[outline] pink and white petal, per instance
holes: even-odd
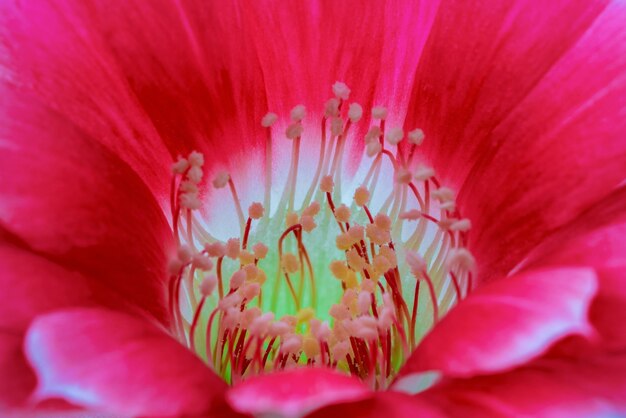
[[[297,368],[288,370],[252,377],[236,385],[229,390],[226,395],[227,400],[233,408],[239,412],[265,416],[265,415],[289,417],[300,417],[314,410],[329,404],[360,399],[370,396],[371,392],[360,380],[325,368]]]
[[[93,279],[167,324],[164,296],[167,256],[173,245],[172,234],[163,213],[147,187],[127,165],[84,132],[57,113],[5,84],[0,84],[0,179],[0,222],[9,233],[19,238],[32,250],[56,263]]]
[[[580,268],[563,268],[535,271],[508,278],[489,284],[473,293],[454,308],[426,335],[399,372],[400,377],[423,371],[436,371],[445,376],[463,377],[500,372],[523,364],[543,354],[556,342],[570,335],[593,335],[588,319],[588,310],[597,289],[596,278],[593,270]]]
[[[374,418],[382,417],[391,418],[417,417],[424,418],[443,418],[447,416],[437,406],[405,394],[392,392],[377,392],[369,398],[364,400],[353,402],[343,402],[325,407],[306,416],[309,418],[343,418],[347,417]]]
[[[417,399],[437,405],[449,416],[478,417],[523,417],[539,416],[548,418],[567,417],[616,417],[626,415],[626,357],[622,355],[615,356],[604,356],[586,359],[576,363],[566,361],[542,359],[528,366],[504,374],[463,379],[453,379],[418,395]]]
[[[471,246],[478,258],[482,279],[496,278],[506,273],[541,239],[602,197],[625,178],[626,144],[623,140],[626,122],[622,116],[626,105],[626,30],[622,22],[626,19],[626,5],[619,1],[566,2],[557,1],[547,4],[519,1],[494,4],[490,3],[451,1],[442,5],[419,67],[408,124],[422,127],[432,140],[424,143],[425,156],[440,171],[445,181],[460,188],[459,200],[464,214],[473,220],[473,229],[481,232],[471,237]]]
[[[208,413],[214,405],[218,405],[226,384],[216,375],[196,356],[159,329],[147,322],[125,314],[103,309],[69,309],[41,316],[34,321],[27,334],[25,344],[26,355],[36,372],[39,382],[35,396],[40,399],[60,397],[72,403],[86,408],[124,415],[161,416],[174,416]]]
[[[23,336],[31,320],[36,316],[56,309],[75,306],[104,306],[137,313],[136,309],[97,281],[85,277],[78,273],[70,271],[30,251],[5,242],[0,242],[0,287],[3,291],[0,295],[0,410],[4,407],[24,407],[36,383],[35,376],[23,356],[22,349]]]

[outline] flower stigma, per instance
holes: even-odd
[[[290,112],[282,140],[292,143],[290,168],[280,201],[272,203],[271,150],[278,136],[275,128],[279,116],[270,112],[262,118],[261,125],[267,131],[264,201],[242,205],[232,173],[220,170],[209,181],[210,187],[228,190],[240,230],[227,240],[217,240],[202,223],[200,189],[204,174],[204,155],[195,151],[173,163],[170,201],[173,230],[179,246],[169,265],[169,307],[177,336],[228,382],[235,383],[250,376],[293,367],[327,367],[356,376],[375,389],[385,389],[425,333],[454,305],[471,293],[474,259],[467,247],[471,221],[462,217],[453,190],[441,184],[432,168],[416,162],[425,134],[419,128],[406,133],[400,128],[386,128],[387,109],[379,105],[371,109],[372,124],[363,136],[366,168],[354,189],[342,193],[343,158],[350,130],[363,118],[363,107],[349,101],[350,89],[340,81],[331,86],[334,96],[326,102],[320,119],[321,131],[319,158],[311,180],[299,179],[300,144],[308,111],[300,104]],[[302,202],[295,200],[297,190],[306,190]],[[386,178],[390,185],[381,185]]]

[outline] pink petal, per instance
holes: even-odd
[[[563,1],[544,3],[516,1],[499,3],[451,1],[441,7],[418,69],[407,125],[422,127],[431,140],[424,143],[426,156],[446,180],[460,189],[460,207],[473,223],[472,250],[480,261],[482,278],[497,278],[509,270],[546,235],[572,219],[624,179],[626,163],[626,143],[623,139],[626,126],[624,97],[626,93],[626,5],[622,2],[593,1],[582,3]]]
[[[556,341],[573,334],[589,334],[591,329],[587,317],[589,305],[596,292],[596,278],[592,270],[584,269],[564,268],[530,272],[501,280],[488,285],[475,292],[449,312],[421,342],[400,371],[400,376],[421,371],[437,371],[446,376],[470,376],[507,370],[524,363],[542,354]]]
[[[623,354],[603,357],[589,358],[577,363],[555,360],[540,360],[529,366],[505,374],[465,379],[452,380],[419,395],[418,399],[438,405],[445,411],[447,416],[478,417],[532,417],[537,416],[549,418],[564,417],[611,417],[623,416],[626,412],[626,358]]]
[[[626,347],[626,322],[622,320],[626,315],[626,243],[626,187],[622,187],[584,213],[574,221],[561,229],[533,251],[528,257],[522,268],[529,269],[539,266],[587,266],[596,269],[599,287],[598,293],[591,306],[590,320],[599,333],[606,348],[617,349]]]
[[[387,392],[377,392],[372,397],[365,400],[354,402],[349,402],[332,405],[321,409],[307,416],[307,418],[345,418],[349,417],[370,418],[376,418],[380,417],[391,418],[417,417],[424,418],[442,418],[447,417],[440,410],[426,402],[416,398],[401,393]]]
[[[12,234],[23,240],[26,246],[55,262],[100,282],[127,301],[141,307],[166,324],[164,290],[166,256],[172,245],[172,235],[162,211],[145,185],[129,167],[87,135],[58,114],[4,85],[0,85],[0,136],[4,144],[0,156],[0,223]]]
[[[80,406],[124,415],[165,416],[206,413],[214,406],[225,388],[225,383],[203,364],[201,360],[163,332],[146,322],[124,314],[101,309],[75,309],[60,311],[39,317],[33,323],[27,334],[25,346],[26,355],[36,371],[39,379],[37,394],[39,398],[61,397]]]
[[[360,399],[368,396],[371,392],[359,380],[324,368],[298,368],[290,370],[252,377],[235,386],[227,392],[227,399],[234,409],[240,412],[258,415],[273,415],[277,414],[287,417],[296,417],[329,404]]]
[[[104,286],[75,272],[71,272],[44,258],[6,242],[0,242],[0,323],[0,410],[3,404],[14,407],[25,405],[36,383],[35,376],[23,357],[22,350],[23,336],[31,320],[37,315],[64,307],[101,305],[131,311],[132,307],[122,302],[120,297],[112,293]]]

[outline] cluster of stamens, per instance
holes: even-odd
[[[350,128],[361,120],[364,111],[358,103],[347,103],[350,91],[344,83],[333,84],[334,96],[325,105],[321,120],[319,163],[303,200],[295,204],[301,141],[306,110],[301,104],[293,109],[284,135],[292,144],[291,166],[281,200],[272,207],[271,197],[272,179],[271,159],[277,115],[269,112],[260,123],[267,130],[265,202],[250,202],[246,217],[232,177],[226,172],[216,172],[211,185],[216,189],[229,188],[240,229],[235,237],[220,241],[212,236],[202,222],[199,186],[203,180],[204,157],[196,151],[174,163],[171,196],[173,230],[180,246],[170,263],[169,306],[179,337],[208,362],[213,369],[231,383],[251,375],[303,365],[333,368],[359,377],[375,388],[385,388],[423,335],[453,305],[465,297],[472,289],[473,256],[466,248],[471,222],[460,215],[453,190],[440,185],[433,169],[413,161],[425,135],[419,128],[405,134],[401,128],[385,129],[387,110],[381,106],[372,108],[372,124],[364,138],[364,149],[371,162],[365,178],[345,202],[340,190],[343,154]],[[385,160],[393,171],[393,188],[375,211],[371,206]]]

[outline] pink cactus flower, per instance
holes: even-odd
[[[589,417],[626,415],[626,3],[620,0],[560,1],[315,1],[289,2],[1,0],[0,13],[0,415],[12,417],[157,416],[409,417]]]

